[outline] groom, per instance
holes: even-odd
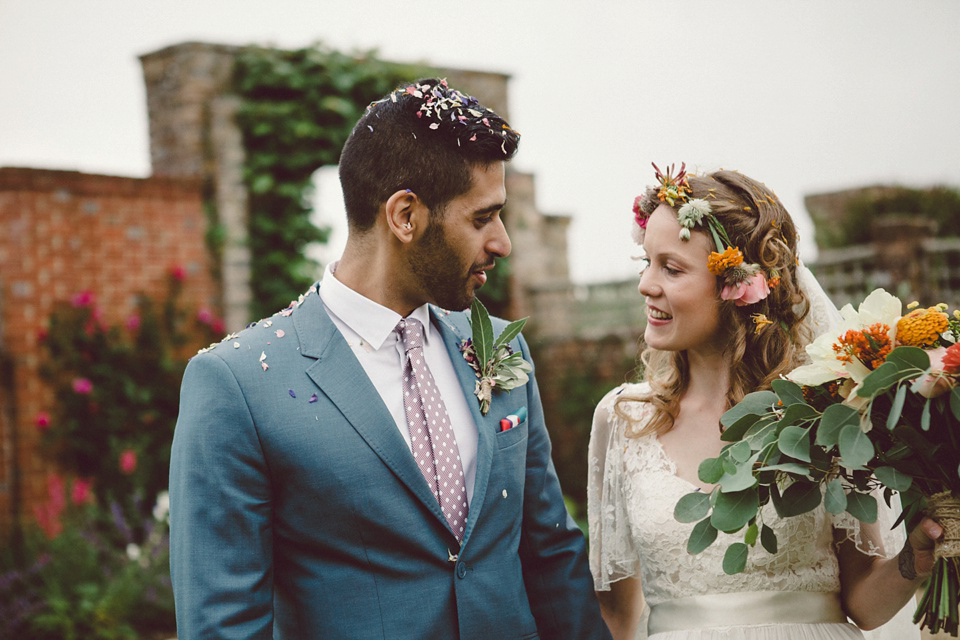
[[[170,471],[171,563],[180,639],[207,638],[608,638],[592,589],[582,536],[566,512],[554,467],[535,378],[510,392],[494,389],[488,412],[483,413],[475,393],[478,377],[459,349],[472,332],[464,314],[497,259],[512,249],[500,215],[505,203],[504,166],[516,151],[519,137],[498,115],[438,80],[420,80],[371,105],[344,146],[339,167],[350,233],[341,261],[327,268],[322,280],[286,310],[231,337],[191,361],[184,376]],[[526,342],[518,335],[510,346],[529,360]]]

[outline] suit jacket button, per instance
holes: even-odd
[[[458,562],[456,570],[457,576],[462,579],[466,577],[467,570],[463,562]]]

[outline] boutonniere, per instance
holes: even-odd
[[[510,323],[496,336],[487,310],[478,299],[474,298],[471,308],[470,324],[472,329],[472,338],[462,341],[459,348],[465,359],[477,374],[475,393],[480,403],[480,409],[483,416],[488,412],[494,389],[508,391],[527,383],[529,374],[532,370],[531,364],[524,360],[521,353],[514,353],[509,344],[522,330],[528,318],[524,318]]]

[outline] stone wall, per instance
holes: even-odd
[[[31,505],[42,499],[48,463],[40,452],[36,416],[41,412],[51,412],[53,400],[40,375],[43,335],[56,302],[68,301],[75,292],[94,291],[106,323],[117,324],[136,310],[137,293],[161,295],[166,291],[166,278],[172,266],[182,267],[186,274],[184,297],[191,305],[216,311],[217,288],[210,275],[210,263],[204,237],[207,223],[197,182],[159,178],[137,179],[49,170],[0,168],[0,305],[0,531],[6,530],[17,515],[32,513]]]

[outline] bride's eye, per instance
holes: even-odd
[[[641,276],[650,265],[650,259],[645,257],[638,259],[638,271]]]

